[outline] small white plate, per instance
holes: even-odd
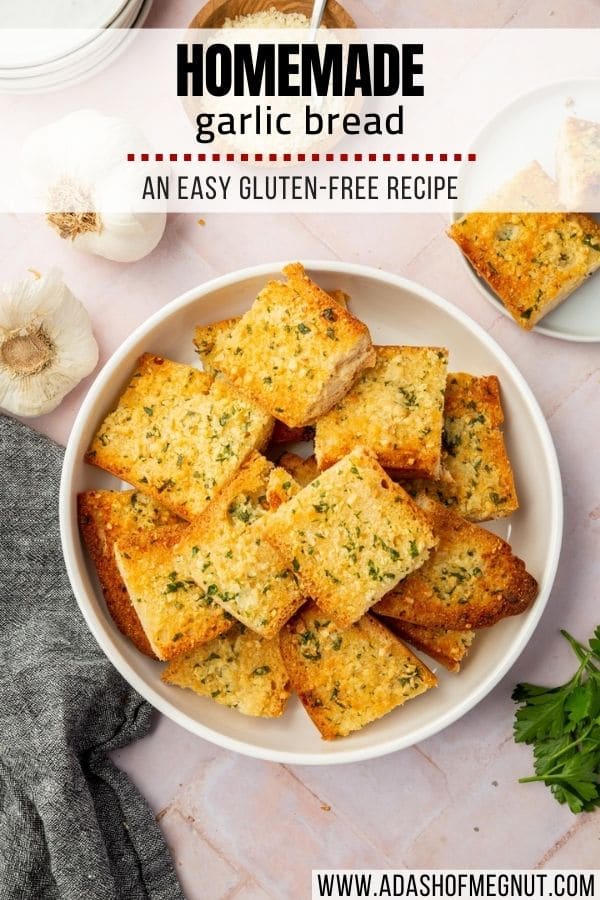
[[[475,139],[471,148],[487,164],[464,166],[461,173],[461,192],[466,199],[467,208],[490,193],[492,187],[483,180],[490,171],[499,174],[498,184],[513,177],[517,172],[534,160],[538,161],[550,176],[554,178],[556,141],[559,129],[565,119],[571,116],[600,121],[600,78],[585,78],[564,81],[539,88],[517,98],[493,117]],[[600,342],[600,274],[591,277],[564,302],[546,316],[533,330],[551,337],[574,342]],[[463,257],[472,280],[488,300],[508,317],[513,318],[485,281],[478,276],[467,259]]]
[[[280,720],[253,719],[159,680],[161,665],[140,654],[114,627],[80,538],[75,508],[78,491],[120,486],[114,478],[83,462],[84,453],[104,415],[114,407],[138,357],[145,350],[194,364],[192,341],[193,326],[242,314],[268,279],[278,276],[283,264],[270,264],[239,271],[199,286],[176,299],[136,330],[106,364],[86,397],[73,428],[65,454],[60,497],[61,532],[65,559],[73,590],[90,629],[108,657],[127,680],[160,711],[188,730],[217,744],[254,757],[298,764],[329,764],[363,760],[404,748],[424,739],[455,721],[480,701],[510,668],[532,635],[548,599],[556,571],[562,537],[562,495],[560,475],[552,440],[542,413],[524,379],[502,349],[465,314],[430,291],[406,279],[371,268],[338,262],[305,262],[308,270],[325,289],[341,288],[351,296],[351,310],[369,325],[374,342],[381,344],[435,344],[449,347],[451,369],[500,376],[506,420],[506,437],[522,508],[499,528],[539,582],[540,594],[527,614],[507,620],[477,636],[472,654],[459,676],[451,675],[431,661],[439,676],[440,686],[346,739],[324,743],[295,697]]]
[[[0,93],[41,93],[58,89],[63,89],[97,74],[114,61],[130,44],[135,38],[137,29],[142,27],[150,11],[153,0],[133,0],[119,15],[111,27],[93,33],[88,31],[88,37],[93,34],[86,44],[59,58],[40,66],[27,67],[5,72],[0,69]]]

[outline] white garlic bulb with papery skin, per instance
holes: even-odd
[[[92,332],[89,315],[62,280],[60,272],[52,270],[45,276],[31,276],[22,281],[0,287],[0,407],[13,414],[28,417],[38,416],[52,411],[75,386],[96,367],[98,359],[98,347]]]
[[[45,205],[47,221],[62,238],[71,241],[76,249],[121,262],[131,262],[141,259],[154,249],[164,233],[166,218],[164,209],[154,207],[153,212],[139,212],[139,171],[126,161],[128,152],[149,152],[149,147],[140,131],[127,121],[92,110],[79,110],[33,132],[24,143],[22,154],[23,177],[29,189]]]

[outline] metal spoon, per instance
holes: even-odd
[[[314,41],[318,27],[319,29],[324,12],[327,0],[314,0],[310,23],[310,42]]]

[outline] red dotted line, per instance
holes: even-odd
[[[437,154],[429,153],[380,153],[352,153],[309,153],[279,153],[242,153],[238,154],[230,153],[169,153],[141,154],[127,153],[127,161],[182,162],[261,162],[265,161],[274,162],[280,161],[285,162],[336,162],[361,162],[365,161],[374,162],[436,162],[460,162],[465,161],[474,162],[478,159],[476,153],[441,153]]]

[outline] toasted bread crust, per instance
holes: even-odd
[[[190,520],[198,516],[214,496],[228,481],[251,452],[267,444],[274,421],[258,407],[245,399],[230,385],[194,368],[146,353],[140,359],[128,386],[120,398],[116,409],[106,417],[93,440],[85,459],[144,491],[181,517]]]
[[[213,364],[252,399],[275,417],[290,427],[309,425],[335,404],[348,389],[359,372],[374,362],[374,356],[368,328],[343,308],[307,277],[302,266],[298,263],[285,267],[286,283],[271,280],[260,293],[251,308],[242,318],[214,356]]]
[[[319,469],[314,455],[304,459],[296,454],[292,453],[284,453],[279,460],[279,465],[292,475],[295,480],[303,487],[307,486],[311,482],[319,475]]]
[[[278,638],[267,640],[237,624],[225,634],[185,657],[179,657],[171,662],[160,675],[164,682],[191,690],[247,715],[265,717],[278,717],[283,714],[289,695],[289,680],[281,655]]]
[[[233,619],[207,596],[203,589],[185,576],[181,569],[181,560],[176,549],[188,530],[187,524],[179,523],[155,533],[117,541],[115,545],[115,558],[119,571],[152,649],[159,660],[169,660],[185,654],[229,630]]]
[[[586,278],[600,267],[600,225],[588,216],[576,213],[483,213],[469,213],[454,223],[448,232],[478,273],[491,287],[520,326],[529,331],[543,317],[569,296]]]
[[[455,630],[488,627],[506,617],[523,613],[535,599],[538,591],[537,581],[526,571],[524,562],[513,554],[509,544],[490,532],[463,519],[442,505],[425,496],[420,496],[417,501],[426,514],[439,543],[436,550],[420,569],[407,577],[374,608],[376,613],[427,627],[449,628]]]
[[[396,583],[420,565],[435,544],[427,519],[405,492],[392,482],[371,453],[363,448],[357,448],[263,521],[263,535],[294,570],[304,595],[316,598],[321,609],[342,628],[356,621]]]
[[[429,628],[389,617],[383,617],[384,624],[399,637],[434,659],[451,672],[458,673],[461,667],[461,663],[467,655],[477,632],[470,630],[461,631],[442,628]]]
[[[340,629],[328,620],[314,603],[309,603],[299,611],[281,632],[280,640],[282,656],[292,684],[308,714],[326,741],[342,737],[362,728],[437,684],[437,678],[411,651],[374,617],[367,615],[346,629]]]
[[[316,424],[315,453],[320,469],[326,469],[360,444],[372,450],[383,467],[391,469],[405,477],[437,477],[440,468],[443,413],[448,351],[441,347],[387,346],[376,348],[376,365],[362,372],[352,389],[326,414]]]
[[[119,572],[114,555],[114,545],[117,540],[173,525],[179,521],[172,513],[139,491],[89,491],[78,494],[78,520],[80,529],[90,557],[96,569],[109,612],[120,631],[131,640],[138,650],[148,656],[155,657]]]

